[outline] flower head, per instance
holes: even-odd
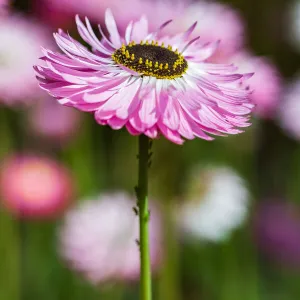
[[[72,191],[72,182],[69,172],[62,166],[56,162],[47,158],[25,155],[27,156],[15,156],[5,160],[1,165],[0,182],[0,187],[1,199],[5,207],[15,215],[26,218],[45,218],[54,217],[63,212],[65,208],[71,199]]]
[[[78,207],[76,207],[67,213],[65,220],[60,232],[60,251],[63,258],[69,263],[70,267],[81,273],[89,280],[93,283],[98,284],[102,282],[113,280],[134,280],[139,278],[139,251],[136,242],[139,230],[138,219],[133,213],[132,208],[135,204],[132,198],[125,193],[121,192],[102,194],[96,199],[86,200]],[[160,227],[157,212],[154,208],[151,208],[150,231],[150,254],[153,267],[157,266],[160,253]]]
[[[0,19],[0,38],[1,42],[0,47],[0,102],[3,102],[8,105],[13,105],[21,101],[28,102],[29,100],[36,99],[41,93],[34,77],[34,72],[32,68],[32,64],[36,63],[40,54],[40,47],[41,43],[50,44],[44,37],[44,31],[39,27],[23,18],[15,16],[8,16]]]
[[[232,230],[240,225],[245,219],[248,211],[249,193],[242,178],[233,170],[227,167],[210,168],[198,168],[192,173],[189,188],[187,192],[185,200],[178,209],[178,221],[179,225],[184,232],[200,239],[214,241],[219,241],[228,238]]]
[[[102,125],[108,125],[115,129],[119,129],[125,126],[132,135],[144,134],[151,138],[156,138],[161,134],[174,143],[182,144],[184,140],[198,137],[208,140],[213,140],[207,133],[215,135],[236,134],[242,132],[236,127],[245,127],[249,125],[248,121],[253,105],[249,99],[249,91],[244,88],[243,82],[252,76],[252,73],[244,74],[236,73],[236,68],[232,65],[207,63],[206,61],[214,52],[220,42],[202,44],[198,37],[190,40],[190,36],[196,26],[196,22],[185,32],[170,37],[161,33],[170,21],[163,24],[157,31],[148,33],[148,20],[143,16],[138,22],[130,22],[124,36],[120,35],[111,11],[106,10],[106,25],[110,37],[105,36],[100,25],[98,26],[103,38],[101,42],[96,36],[88,20],[85,25],[77,16],[76,21],[80,35],[92,48],[92,52],[61,30],[55,36],[56,41],[64,54],[57,53],[43,49],[45,65],[35,67],[40,86],[57,99],[59,103],[85,111],[94,112],[96,121]]]

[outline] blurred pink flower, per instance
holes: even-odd
[[[289,83],[284,90],[282,103],[278,110],[278,120],[281,127],[285,130],[287,134],[296,139],[300,141],[300,117],[299,119],[300,113],[300,76],[293,82]]]
[[[60,251],[62,256],[69,264],[72,269],[81,273],[90,281],[95,284],[112,280],[137,280],[139,276],[140,266],[138,246],[136,242],[139,234],[138,223],[138,218],[134,213],[132,208],[135,206],[135,201],[125,193],[121,192],[101,194],[95,199],[86,200],[67,214],[63,225],[60,232]],[[157,211],[152,206],[151,210],[150,229],[150,252],[153,269],[157,267],[160,259],[160,222]]]
[[[153,1],[149,0],[128,0],[124,1],[118,0],[86,0],[83,6],[81,0],[43,0],[59,10],[63,11],[74,12],[72,13],[90,17],[89,18],[96,22],[103,22],[105,18],[103,18],[105,11],[109,8],[113,11],[115,16],[118,21],[119,28],[121,32],[125,31],[126,27],[130,21],[136,21],[140,19],[141,15],[145,14],[150,19],[149,26],[150,29],[154,29],[166,21],[174,18],[182,13],[182,9],[188,5],[189,1],[182,0],[164,1],[156,0]]]
[[[223,60],[229,57],[243,47],[244,41],[244,25],[243,20],[236,10],[231,8],[230,6],[212,1],[199,1],[190,4],[184,9],[182,9],[180,15],[166,30],[172,33],[177,33],[181,31],[192,23],[197,21],[198,23],[192,37],[200,36],[201,40],[204,42],[213,42],[220,39],[220,45],[216,51],[208,60],[213,62],[217,61],[224,62]],[[169,1],[169,9],[172,9],[173,4]],[[186,0],[185,3],[189,3]]]
[[[31,129],[38,135],[45,137],[54,141],[65,141],[75,136],[78,131],[81,122],[81,114],[77,110],[68,108],[61,105],[49,97],[40,100],[33,106],[29,112],[28,117],[30,124]]]
[[[53,0],[34,0],[32,6],[33,4],[33,12],[38,19],[42,22],[46,23],[54,28],[60,27],[61,28],[67,28],[73,25],[74,15],[74,13],[69,11],[68,9],[60,9],[60,7],[59,6],[53,5]]]
[[[249,91],[238,83],[249,80],[253,73],[239,74],[233,65],[207,63],[206,59],[210,57],[218,47],[218,42],[203,44],[199,38],[189,39],[197,23],[192,24],[186,31],[174,36],[164,35],[162,30],[169,22],[164,23],[157,31],[148,32],[148,20],[144,16],[137,22],[131,22],[127,27],[125,36],[120,34],[111,11],[106,10],[106,23],[109,37],[103,36],[102,42],[97,38],[88,19],[83,23],[77,15],[76,20],[79,35],[92,47],[91,51],[75,40],[69,35],[60,30],[54,36],[58,45],[65,54],[57,53],[44,49],[43,65],[35,66],[36,74],[41,88],[45,90],[61,104],[85,111],[93,112],[96,120],[101,125],[108,125],[116,130],[125,127],[131,135],[144,134],[153,139],[162,135],[174,143],[181,144],[187,139],[201,138],[207,140],[214,140],[209,134],[218,136],[242,133],[241,129],[250,125],[249,120],[253,105],[249,98]]]
[[[166,32],[173,34],[180,33],[197,20],[198,25],[192,37],[201,36],[202,42],[214,42],[221,39],[220,45],[214,55],[222,58],[227,57],[242,47],[244,42],[244,23],[238,12],[233,9],[229,6],[215,2],[207,1],[202,1],[194,2],[190,0],[127,0],[125,2],[120,0],[86,0],[83,6],[81,0],[45,0],[51,2],[57,9],[68,10],[87,16],[97,22],[103,22],[104,11],[108,8],[112,9],[117,20],[121,32],[125,31],[127,24],[131,21],[138,21],[141,15],[145,15],[149,21],[149,29],[154,30],[167,20],[174,19],[173,23],[166,28]]]
[[[254,72],[254,75],[247,81],[247,85],[249,85],[252,92],[250,95],[250,98],[256,106],[254,111],[259,117],[264,118],[273,118],[279,104],[281,93],[282,86],[281,77],[275,65],[271,61],[264,57],[257,57],[247,52],[241,52],[229,58],[227,62],[233,63],[238,67],[240,72]]]
[[[26,19],[19,16],[7,16],[0,19],[0,102],[10,105],[21,102],[30,102],[42,94],[36,82],[32,65],[37,62],[40,53],[41,45],[49,45],[49,41],[46,39],[47,35],[45,31],[41,29],[39,25],[28,21]]]
[[[72,182],[69,172],[61,165],[57,162],[47,158],[29,155],[23,156],[15,156],[8,158],[1,163],[0,184],[1,200],[3,205],[12,213],[18,216],[26,218],[37,218],[39,219],[55,217],[63,212],[71,199],[72,193]]]
[[[0,18],[5,14],[6,14],[8,7],[8,6],[10,3],[10,1],[8,0],[0,0]]]
[[[300,268],[300,207],[295,205],[296,204],[282,202],[277,200],[270,200],[261,204],[257,208],[254,220],[254,228],[255,238],[261,250],[272,259],[283,265],[293,268]]]

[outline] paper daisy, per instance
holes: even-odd
[[[130,22],[126,29],[125,35],[121,36],[111,11],[107,9],[105,21],[109,37],[105,35],[99,24],[99,30],[102,36],[102,41],[97,38],[88,19],[85,19],[85,25],[77,15],[76,20],[79,33],[85,42],[91,46],[91,51],[61,30],[53,36],[64,54],[56,53],[43,48],[45,65],[35,67],[40,86],[64,105],[71,106],[83,111],[93,112],[98,123],[102,125],[108,125],[115,129],[126,127],[129,132],[134,135],[144,134],[153,140],[161,134],[174,143],[181,144],[187,139],[198,137],[208,140],[214,139],[207,134],[217,135],[237,134],[242,131],[237,128],[249,126],[248,119],[253,106],[249,98],[249,90],[244,88],[243,81],[251,77],[253,73],[237,74],[235,66],[227,64],[214,64],[205,62],[218,47],[219,41],[203,44],[198,37],[189,39],[196,26],[196,22],[185,32],[172,36],[164,35],[163,30],[171,21],[164,22],[157,31],[148,33],[148,21],[144,16],[137,22]]]

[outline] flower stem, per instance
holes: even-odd
[[[148,207],[148,171],[150,155],[149,150],[150,150],[151,142],[147,136],[143,135],[139,135],[139,166],[137,194],[138,202],[137,202],[139,217],[139,226],[140,234],[139,238],[140,254],[140,300],[151,300],[152,296],[151,287],[151,265],[150,261],[149,238],[149,232],[148,227],[149,223],[150,215]]]

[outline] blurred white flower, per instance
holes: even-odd
[[[249,194],[243,179],[233,170],[227,167],[216,167],[208,168],[198,168],[192,173],[189,190],[186,195],[184,202],[180,205],[177,217],[179,225],[184,233],[195,238],[217,242],[228,238],[233,229],[241,225],[247,216],[249,201]]]
[[[138,244],[136,243],[139,233],[138,218],[134,213],[132,209],[136,202],[126,194],[122,192],[117,193],[103,194],[95,199],[86,200],[67,214],[60,233],[60,251],[64,259],[69,263],[71,268],[81,273],[90,281],[95,284],[111,280],[133,280],[138,279],[140,265]],[[150,247],[152,267],[157,267],[160,253],[160,224],[156,209],[151,208],[150,231]]]
[[[282,104],[278,111],[278,115],[279,123],[284,130],[285,130],[287,134],[296,139],[300,140],[300,82],[300,76],[292,82],[292,83],[288,84],[284,91],[283,96]]]

